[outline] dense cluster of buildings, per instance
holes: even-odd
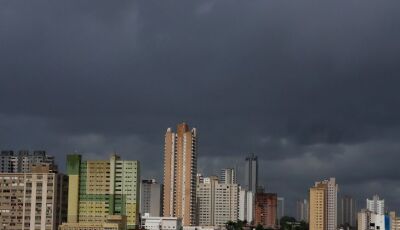
[[[261,227],[265,229],[279,229],[279,219],[285,216],[285,199],[272,192],[266,190],[259,183],[259,168],[257,155],[250,154],[244,159],[243,185],[238,182],[238,171],[233,167],[221,169],[219,175],[203,175],[197,171],[197,132],[195,128],[190,129],[186,123],[180,123],[175,130],[168,128],[165,135],[163,175],[163,183],[159,183],[154,179],[141,179],[139,162],[134,160],[124,160],[114,153],[106,160],[97,160],[85,159],[79,154],[68,154],[66,162],[66,174],[60,173],[53,157],[42,151],[1,151],[0,160],[0,230],[124,230],[137,229],[160,230],[201,230],[224,229],[228,222],[241,222],[248,227]],[[338,187],[335,178],[315,182],[309,190],[309,198],[296,201],[296,222],[290,222],[294,227],[299,226],[299,222],[308,223],[309,230],[331,230],[344,229],[375,230],[400,230],[400,218],[393,212],[386,212],[384,201],[377,196],[367,200],[365,209],[358,210],[354,199],[349,196],[338,197]]]
[[[308,222],[310,230],[348,230],[352,229],[365,230],[400,230],[400,217],[397,217],[395,212],[386,210],[384,200],[380,199],[378,195],[374,195],[371,199],[366,199],[365,208],[358,209],[356,202],[352,197],[346,195],[338,198],[338,186],[336,183],[335,178],[330,178],[330,179],[317,182],[316,181],[314,186],[309,189],[309,199],[298,200],[296,203],[296,219],[300,221]]]

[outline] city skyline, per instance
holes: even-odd
[[[284,197],[287,211],[295,210],[295,201],[306,198],[311,183],[335,176],[341,193],[353,196],[359,207],[375,194],[385,199],[385,208],[400,211],[398,162],[400,158],[400,96],[398,92],[400,69],[397,63],[400,58],[400,1],[350,1],[312,2],[258,1],[244,2],[207,0],[203,1],[184,1],[175,3],[144,1],[68,1],[58,2],[38,1],[21,3],[17,1],[0,1],[0,150],[43,149],[55,157],[60,172],[65,172],[65,156],[76,151],[89,159],[107,159],[112,152],[120,153],[122,159],[133,159],[141,162],[143,177],[162,180],[164,134],[167,128],[185,121],[199,131],[198,171],[206,175],[218,175],[223,168],[238,168],[237,180],[243,184],[244,157],[251,152],[257,155],[259,167],[259,183],[268,191]]]

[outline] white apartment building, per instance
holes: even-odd
[[[238,219],[243,221],[245,220],[249,223],[251,223],[253,221],[254,211],[254,196],[252,192],[251,191],[247,191],[246,189],[241,187],[239,190],[239,215]]]
[[[229,184],[236,184],[237,182],[236,176],[236,172],[234,168],[225,168],[221,170],[220,183]]]
[[[390,219],[385,217],[385,215],[377,214],[371,211],[366,209],[362,209],[358,214],[358,230],[385,230],[386,228],[386,221],[391,221],[391,217]],[[393,227],[393,223],[390,223],[391,227],[391,229],[395,229]]]
[[[177,217],[153,217],[146,213],[142,218],[142,228],[148,230],[180,230],[182,227],[182,219]]]
[[[219,183],[217,177],[204,178],[204,182],[197,185],[197,201],[198,215],[197,220],[199,226],[224,226],[226,222],[231,221],[238,221],[238,215],[239,189],[237,184],[223,184]]]
[[[367,199],[366,202],[367,209],[374,213],[382,215],[384,215],[384,199],[381,200],[378,195],[374,195],[372,199]]]

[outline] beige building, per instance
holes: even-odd
[[[219,183],[218,178],[214,176],[210,177],[204,178],[203,183],[198,184],[197,189],[198,222],[198,226],[225,226],[225,223],[229,221],[234,221],[235,223],[238,219],[239,192],[239,186],[236,184]]]
[[[60,229],[64,230],[109,229],[109,227],[105,228],[105,226],[112,226],[111,229],[137,229],[139,226],[139,214],[140,166],[138,161],[131,161],[121,160],[118,155],[113,154],[109,160],[91,160],[83,161],[80,154],[72,154],[67,156],[67,168],[69,179],[68,218],[68,222],[63,224]]]
[[[315,186],[310,189],[310,212],[309,216],[310,220],[309,222],[310,226],[310,230],[322,229],[327,230],[337,230],[337,196],[338,186],[334,177],[328,180],[324,180],[319,182],[315,182]]]
[[[69,223],[65,223],[61,225],[60,224],[59,230],[125,230],[126,228],[126,216],[122,215],[109,215],[103,221],[99,222],[94,222],[96,221],[90,222]]]
[[[182,218],[182,222],[183,226],[196,225],[196,186],[197,164],[197,135],[195,127],[191,131],[186,123],[182,123],[177,126],[177,133],[174,132],[168,127],[165,137],[164,162],[164,186],[163,209],[163,217],[177,217]]]
[[[309,222],[309,226],[310,230],[324,230],[325,228],[325,218],[325,188],[323,187],[317,186],[319,187],[314,187],[310,188],[309,195],[309,201],[310,199],[309,205],[310,209],[309,216],[310,217]]]
[[[0,173],[0,229],[9,230],[56,230],[58,226],[61,222],[66,220],[67,198],[67,177],[64,175],[47,172],[35,165],[35,169],[30,173]],[[39,170],[37,174],[35,170]]]
[[[396,216],[396,213],[393,211],[392,210],[389,214],[390,218],[390,222],[391,230],[400,230],[400,217]]]

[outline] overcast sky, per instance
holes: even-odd
[[[228,1],[24,1],[2,0],[0,4],[0,149],[44,149],[56,157],[63,170],[66,154],[76,151],[84,154],[86,158],[106,159],[114,150],[127,159],[141,160],[143,178],[157,178],[161,181],[164,133],[168,127],[175,127],[178,122],[185,121],[199,130],[199,171],[206,175],[218,173],[220,168],[236,166],[242,170],[246,154],[253,152],[258,155],[260,162],[260,182],[271,192],[276,192],[287,199],[288,208],[292,208],[296,199],[307,197],[307,189],[317,180],[333,176],[337,178],[341,195],[348,194],[360,199],[359,207],[365,207],[364,199],[376,193],[384,197],[390,209],[400,211],[400,77],[400,1],[280,1],[276,0]]]

